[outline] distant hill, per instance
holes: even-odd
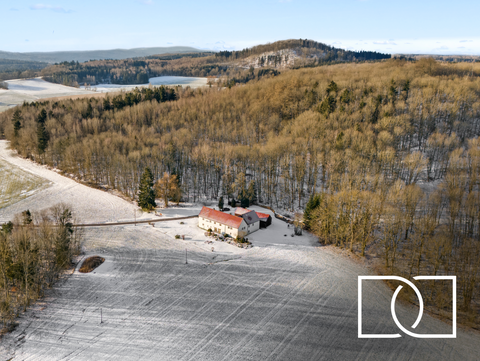
[[[322,63],[359,61],[367,61],[387,59],[391,58],[391,54],[387,54],[369,51],[351,51],[333,47],[313,40],[303,39],[289,39],[266,44],[263,44],[237,51],[221,51],[216,53],[215,57],[229,61],[247,59],[253,60],[256,66],[272,66],[276,67],[280,64],[285,67],[301,67],[310,64],[315,60],[315,64]],[[301,62],[296,61],[295,60],[299,59],[305,60]]]
[[[83,51],[70,51],[48,52],[33,52],[21,53],[0,51],[0,59],[9,59],[40,62],[57,63],[67,61],[74,61],[83,62],[91,60],[104,59],[122,59],[138,57],[142,57],[160,54],[164,54],[168,53],[173,54],[175,53],[198,52],[202,51],[195,48],[180,46],[173,47],[158,47],[144,48],[122,49],[103,50]]]

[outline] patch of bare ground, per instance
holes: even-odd
[[[89,273],[91,272],[102,264],[105,260],[105,258],[97,256],[91,256],[93,257],[88,257],[82,264],[79,270],[79,272],[84,273]]]

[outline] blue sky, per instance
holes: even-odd
[[[0,0],[1,27],[0,50],[21,52],[40,51],[85,50],[182,45],[206,49],[240,49],[257,44],[292,38],[308,38],[346,49],[359,50],[372,50],[391,53],[468,54],[480,55],[480,28],[477,24],[480,11],[480,1],[406,0],[399,1],[381,0],[332,0],[328,1],[286,0],[203,1],[197,0],[86,0],[78,1],[44,0],[40,2],[23,0]]]

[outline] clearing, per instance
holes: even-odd
[[[40,177],[16,167],[0,158],[0,210],[8,206],[18,202],[49,186],[49,182],[46,180]]]
[[[117,92],[123,90],[127,91],[139,87],[149,86],[149,84],[128,85],[108,84],[102,84],[90,87],[86,90],[84,86],[77,88],[51,83],[39,78],[29,79],[7,80],[9,90],[0,89],[0,112],[21,104],[25,101],[30,102],[42,99],[57,98],[63,98],[69,96],[88,95],[95,96],[95,94],[107,92]],[[155,86],[165,85],[172,86],[177,85],[188,86],[195,88],[207,85],[207,78],[172,76],[163,76],[149,79],[149,83]]]
[[[210,240],[196,225],[197,219],[175,220],[153,224],[85,228],[85,258],[96,255],[106,260],[91,273],[83,274],[77,270],[60,282],[39,302],[20,317],[18,327],[0,342],[0,359],[31,360],[279,360],[477,360],[480,353],[480,334],[458,328],[457,339],[418,339],[405,336],[395,339],[357,339],[357,276],[372,274],[359,260],[352,260],[331,247],[312,245],[312,236],[285,237],[286,224],[274,218],[270,229],[255,232],[249,237],[255,247],[243,249],[221,242],[206,243]],[[77,216],[85,222],[132,220],[135,207],[130,203],[111,194],[81,185],[46,168],[15,156],[7,148],[7,142],[0,142],[0,156],[6,161],[53,183],[50,187],[0,211],[0,219],[7,220],[23,209],[38,210],[60,201],[71,203]],[[384,283],[374,281],[364,286],[363,300],[365,329],[379,333],[397,332],[389,311],[392,292]],[[449,333],[451,326],[425,314],[417,331],[422,333]],[[398,302],[396,308],[399,321],[410,326],[418,313],[418,308]],[[160,210],[165,218],[199,213],[200,205]],[[176,234],[185,235],[186,240],[174,239]],[[138,218],[154,217],[150,213]]]

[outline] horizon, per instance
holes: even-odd
[[[36,52],[85,51],[158,47],[187,46],[203,50],[238,50],[257,45],[288,39],[309,39],[347,50],[359,51],[363,50],[394,54],[451,55],[480,55],[480,31],[472,29],[476,14],[480,9],[480,4],[461,0],[454,7],[445,1],[425,1],[420,4],[407,0],[399,4],[386,4],[378,0],[345,0],[334,4],[299,0],[265,0],[261,2],[246,1],[241,6],[216,0],[200,3],[188,0],[173,4],[158,0],[130,0],[94,2],[90,0],[82,1],[51,1],[44,3],[23,0],[15,1],[7,0],[0,5],[0,11],[5,14],[4,25],[9,36],[0,38],[0,50],[8,52]]]

